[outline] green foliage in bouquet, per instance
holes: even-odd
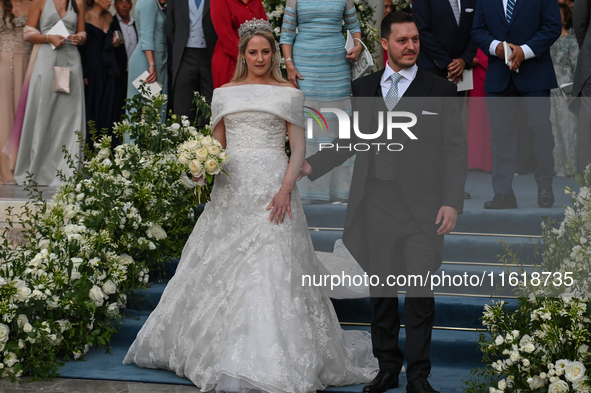
[[[375,49],[375,44],[380,42],[380,36],[379,29],[375,27],[376,23],[374,18],[375,10],[369,4],[367,0],[355,0],[355,5],[362,32],[362,38],[368,49],[371,53],[374,59],[375,64],[379,64],[379,51]],[[263,4],[267,13],[267,18],[274,28],[273,33],[277,42],[280,42],[281,30],[285,8],[286,0],[263,0]],[[286,70],[284,60],[281,65],[284,76],[286,75]],[[408,5],[408,0],[398,0],[398,3]],[[399,9],[405,8],[402,5]]]
[[[122,318],[120,310],[125,307],[127,296],[132,290],[145,288],[150,273],[158,271],[167,258],[179,256],[194,225],[193,209],[197,204],[195,186],[176,156],[176,146],[198,132],[186,119],[172,116],[164,123],[159,110],[165,103],[165,97],[157,95],[148,104],[138,96],[131,100],[129,107],[131,113],[125,121],[115,126],[115,132],[128,134],[136,144],[124,144],[111,149],[111,137],[103,136],[95,145],[94,151],[86,150],[86,161],[65,154],[75,174],[67,179],[62,175],[62,184],[51,201],[45,201],[33,182],[29,181],[27,188],[31,198],[20,215],[10,211],[9,227],[4,233],[0,250],[0,375],[14,379],[23,374],[44,378],[57,375],[59,361],[79,358],[93,346],[106,346]],[[6,231],[17,226],[24,227],[25,244],[14,244],[8,238]],[[197,106],[207,115],[209,106],[199,97]]]
[[[517,309],[511,309],[500,303],[486,306],[482,319],[487,331],[481,335],[480,342],[485,368],[473,371],[474,379],[466,383],[465,391],[471,393],[531,392],[550,393],[589,393],[591,385],[591,356],[588,351],[591,344],[590,294],[591,286],[591,245],[588,239],[591,235],[591,165],[583,175],[576,177],[581,187],[578,193],[568,188],[564,191],[572,195],[573,207],[565,207],[565,216],[560,222],[549,220],[542,224],[543,252],[543,262],[528,273],[527,285],[519,287],[519,304]],[[514,253],[503,261],[519,262]],[[521,266],[520,273],[526,270]]]

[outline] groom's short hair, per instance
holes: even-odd
[[[391,27],[393,24],[410,23],[415,23],[414,18],[408,13],[404,11],[397,11],[395,12],[390,12],[387,16],[383,18],[381,25],[381,38],[389,39],[388,38],[391,32]]]

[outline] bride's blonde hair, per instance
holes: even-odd
[[[235,73],[231,81],[232,82],[239,82],[244,80],[248,75],[248,67],[245,61],[245,54],[248,43],[255,36],[262,36],[269,42],[272,52],[272,62],[268,71],[274,79],[280,82],[287,82],[287,80],[283,78],[280,69],[281,56],[279,52],[277,43],[271,32],[261,29],[246,31],[240,38],[239,45],[239,53]]]

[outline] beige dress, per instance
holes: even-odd
[[[23,30],[27,20],[27,15],[17,17],[11,22],[6,19],[2,8],[0,6],[0,184],[14,183],[13,173],[14,163],[10,164],[8,156],[3,151],[10,137],[20,95],[28,64],[31,45],[23,40]]]

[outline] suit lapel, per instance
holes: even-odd
[[[426,72],[419,68],[415,77],[401,99],[399,103],[393,110],[403,111],[405,110],[415,114],[419,119],[425,101],[429,95],[432,86],[423,75]],[[399,143],[404,144],[409,138],[407,134],[403,133]],[[405,100],[406,97],[410,100]]]
[[[525,0],[516,0],[515,5],[514,11],[510,22],[509,25],[509,26],[513,25],[514,21],[515,21],[521,7]]]
[[[496,7],[500,17],[505,27],[508,27],[508,24],[505,11],[503,4],[503,0],[494,0],[495,7]]]
[[[183,20],[187,23],[185,24],[190,27],[190,19],[189,15],[190,11],[189,8],[188,1],[194,1],[192,0],[177,0],[175,1],[179,1],[179,7],[183,16]],[[189,32],[187,32],[188,36]]]
[[[206,0],[204,1],[203,16],[205,17],[209,11],[210,9],[210,0]]]
[[[448,15],[451,19],[451,20],[456,21],[451,4],[450,5],[450,0],[445,0],[441,0],[444,4],[444,8],[446,8]],[[460,9],[460,24],[461,22],[461,13],[462,15],[461,8]],[[456,23],[456,25],[455,23],[456,29],[460,26]],[[452,1],[458,1],[456,0],[451,0]]]

